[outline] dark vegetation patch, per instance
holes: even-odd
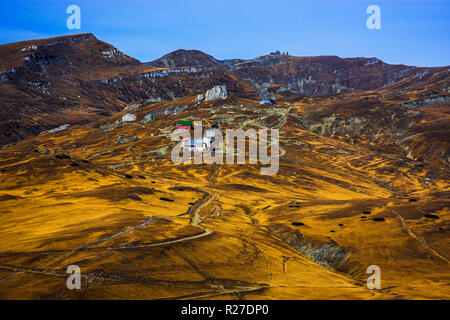
[[[291,224],[295,226],[304,226],[304,223],[300,222],[292,222]]]
[[[270,205],[267,206],[262,209],[263,210],[265,210],[271,207]]]
[[[341,224],[338,224],[338,226],[343,227],[345,225]]]
[[[330,230],[330,232],[334,233],[336,231],[334,230]]]
[[[0,195],[0,201],[13,200],[15,200],[19,198],[19,197],[7,194],[3,194],[5,195]]]
[[[371,213],[371,211],[364,211],[361,213],[368,215],[372,214]]]
[[[124,176],[126,177],[124,178],[131,179],[133,178],[133,176],[129,174],[125,174]]]
[[[83,159],[81,161],[85,163],[91,163],[87,160]]]
[[[265,191],[267,190],[256,187],[248,185],[240,184],[225,184],[218,187],[230,190],[248,191],[257,192],[262,192],[260,193],[267,192]]]
[[[361,219],[366,219],[366,216],[361,216]]]
[[[374,221],[385,221],[385,218],[379,217],[371,219]]]
[[[141,179],[145,179],[147,178],[141,175],[139,175],[137,176]]]
[[[164,197],[160,197],[159,199],[164,201],[173,202],[174,200]]]
[[[301,206],[297,205],[289,205],[289,207],[294,208],[298,208]]]
[[[70,166],[75,167],[79,167],[79,164],[74,162],[70,164]]]
[[[135,194],[133,194],[129,196],[130,199],[138,201],[142,201],[142,197],[141,199],[138,195]]]
[[[56,155],[55,158],[60,159],[70,159],[70,156],[63,154],[61,155]]]
[[[92,190],[81,192],[75,192],[71,194],[71,196],[80,197],[93,197],[106,200],[117,201],[128,199],[132,195],[140,195],[144,194],[149,195],[156,193],[154,189],[143,187],[125,187],[121,184],[113,184],[115,185],[103,186]],[[62,195],[60,196],[56,196],[56,198],[65,198],[69,195]]]
[[[412,202],[417,202],[418,200],[414,198],[411,198],[407,201]]]
[[[435,219],[439,219],[439,216],[431,214],[425,214],[423,215],[427,218]]]
[[[179,187],[171,187],[173,188],[169,188],[169,190],[178,191],[187,191],[187,188]]]

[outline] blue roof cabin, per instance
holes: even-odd
[[[275,100],[271,99],[265,99],[261,100],[259,104],[262,105],[272,105],[276,104]]]

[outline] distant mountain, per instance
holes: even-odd
[[[267,55],[248,60],[235,59],[229,60],[218,60],[200,51],[194,50],[177,50],[151,62],[146,63],[147,65],[173,68],[190,66],[218,70],[230,73],[234,76],[248,83],[252,88],[258,92],[260,97],[285,97],[302,95],[313,96],[334,94],[360,90],[372,90],[393,83],[409,76],[426,72],[437,72],[447,69],[447,67],[435,68],[425,68],[401,65],[390,65],[376,58],[342,58],[334,56],[299,57],[277,54]]]
[[[151,66],[163,68],[174,68],[194,66],[206,68],[219,68],[222,66],[221,62],[213,57],[198,50],[188,50],[180,49],[163,56],[160,58],[146,64]]]
[[[25,41],[0,45],[0,144],[13,142],[64,124],[81,124],[120,111],[129,103],[157,97],[164,101],[203,93],[215,85],[224,84],[234,96],[247,99],[274,98],[278,100],[296,97],[330,95],[361,90],[371,90],[395,83],[405,78],[426,73],[431,74],[448,68],[422,68],[399,65],[389,65],[375,58],[340,58],[335,56],[299,57],[284,55],[267,55],[248,60],[237,59],[219,60],[198,50],[178,50],[146,64],[124,54],[111,45],[99,40],[92,34],[79,34],[46,39]]]

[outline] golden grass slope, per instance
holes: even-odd
[[[185,299],[449,299],[449,185],[447,175],[426,182],[423,178],[431,168],[426,166],[418,167],[413,160],[393,157],[365,146],[319,135],[303,128],[296,120],[301,111],[289,103],[257,107],[253,101],[232,98],[219,103],[192,103],[193,96],[175,102],[150,105],[137,110],[138,121],[105,132],[103,123],[121,118],[122,113],[105,120],[55,133],[47,133],[0,150],[0,299]],[[280,128],[281,161],[278,173],[273,176],[262,176],[257,165],[174,165],[170,159],[171,143],[169,134],[179,119],[206,120],[223,128]],[[147,113],[176,103],[189,105],[182,113],[164,116],[146,124],[139,122]],[[82,270],[82,290],[67,290],[66,267],[77,264]],[[380,265],[382,290],[368,290],[366,268],[371,265]],[[48,139],[54,141],[60,148],[56,154],[43,154],[33,151]],[[115,144],[118,135],[125,137],[137,136],[139,140],[123,144]],[[332,257],[330,246],[337,250]],[[438,216],[435,220],[424,215]]]

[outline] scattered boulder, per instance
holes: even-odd
[[[169,202],[173,202],[174,200],[168,198],[162,197],[161,197],[158,199]]]
[[[362,213],[366,215],[370,215],[371,213],[371,211],[363,211]]]
[[[338,224],[338,226],[343,227],[345,225],[341,224]]]
[[[100,128],[102,128],[102,133],[103,133],[107,132],[112,131],[118,127],[119,127],[123,124],[118,120],[117,119],[114,123],[110,123],[109,121],[105,124],[101,125]]]
[[[141,175],[139,175],[137,176],[141,179],[145,179],[147,178]]]
[[[124,176],[126,177],[124,178],[131,179],[133,178],[133,176],[129,174],[125,174]]]
[[[199,94],[195,99],[195,101],[201,101],[205,100],[205,96],[203,94]]]
[[[380,221],[385,221],[385,218],[379,217],[371,219],[374,221],[375,221],[382,222]]]
[[[291,224],[295,226],[304,226],[304,223],[300,222],[292,222]]]
[[[227,87],[224,85],[218,85],[208,90],[206,93],[205,101],[212,101],[220,99],[225,99],[227,98],[229,93]]]
[[[156,98],[149,98],[145,100],[145,103],[148,104],[153,103],[160,102],[162,101],[160,97]]]
[[[336,231],[334,230],[330,230],[330,232],[334,233]]]
[[[152,122],[154,119],[153,113],[148,113],[148,115],[147,113],[141,121],[143,123],[145,123]]]
[[[125,110],[133,111],[141,107],[142,105],[141,103],[137,103],[135,104],[131,104],[127,105],[124,109]]]
[[[139,140],[137,136],[133,136],[129,138],[125,138],[121,135],[119,136],[118,136],[115,143],[118,144],[122,144],[135,141]]]
[[[417,202],[418,200],[414,198],[412,198],[408,200],[410,201],[408,202]]]
[[[136,120],[137,119],[135,115],[133,114],[128,113],[123,116],[122,117],[122,121],[125,122],[131,122]]]
[[[439,219],[439,216],[431,214],[425,214],[423,215],[427,218],[435,219]]]

